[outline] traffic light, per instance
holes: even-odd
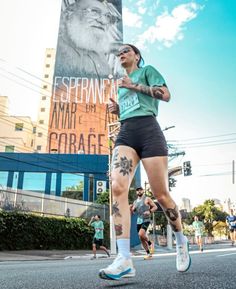
[[[171,188],[172,188],[176,186],[176,182],[177,182],[173,177],[169,177],[169,188],[171,192]]]
[[[191,162],[189,161],[187,161],[183,163],[183,166],[184,176],[188,176],[192,175],[191,164]]]

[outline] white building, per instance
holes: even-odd
[[[44,72],[41,91],[40,94],[40,101],[38,113],[37,124],[37,128],[35,140],[35,150],[39,153],[47,153],[48,133],[49,124],[50,106],[52,93],[53,79],[55,60],[56,50],[53,48],[47,48],[46,51],[44,67]]]
[[[190,212],[192,211],[190,199],[186,198],[182,198],[182,201],[180,207],[181,210],[187,210],[185,211]]]
[[[233,210],[236,215],[236,203],[232,202],[230,198],[229,198],[225,200],[223,204],[223,210],[228,213],[230,213],[231,209],[233,209]]]
[[[25,153],[34,152],[35,137],[36,125],[29,116],[13,116],[9,115],[8,96],[0,96],[0,152],[23,152]]]

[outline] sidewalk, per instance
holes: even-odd
[[[0,262],[9,261],[30,261],[51,260],[74,259],[81,258],[86,259],[90,259],[93,255],[91,250],[23,250],[19,251],[0,251]],[[223,242],[204,245],[204,249],[207,250],[221,249],[230,248],[236,248],[236,246],[232,247],[230,241],[225,241]],[[168,248],[160,246],[156,246],[155,253],[160,254],[175,253],[175,246],[170,251]],[[134,256],[141,256],[145,254],[145,252],[140,245],[131,250]],[[105,258],[106,256],[100,249],[97,253],[98,258]],[[195,245],[190,245],[190,251],[198,251],[198,247]]]

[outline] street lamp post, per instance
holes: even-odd
[[[112,139],[116,138],[117,132],[118,134],[119,128],[120,126],[118,122],[116,122],[108,125],[108,135],[109,155],[109,205],[110,225],[110,246],[111,254],[117,254],[116,245],[116,238],[114,222],[112,212],[112,203],[113,205],[112,198],[112,186],[111,173],[112,153]]]

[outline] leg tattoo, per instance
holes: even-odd
[[[174,207],[176,208],[171,209],[173,208],[169,208],[165,210],[165,213],[169,221],[170,225],[172,228],[174,232],[178,232],[179,230],[176,225],[176,224],[171,223],[174,222],[179,218],[179,214],[177,206]]]
[[[173,208],[169,208],[165,210],[165,212],[169,220],[170,219],[172,221],[176,221],[178,219],[179,215],[177,206],[174,207],[176,208],[171,209]]]
[[[122,235],[123,231],[122,224],[115,224],[116,237],[117,236],[118,236]]]
[[[128,160],[126,156],[122,157],[121,156],[119,161],[114,163],[115,168],[120,168],[120,173],[124,174],[123,175],[123,176],[128,175],[130,175],[128,174],[132,172],[132,166],[133,168],[132,160]]]
[[[119,205],[117,201],[112,205],[112,215],[114,215],[114,217],[122,217],[119,210],[118,205]]]

